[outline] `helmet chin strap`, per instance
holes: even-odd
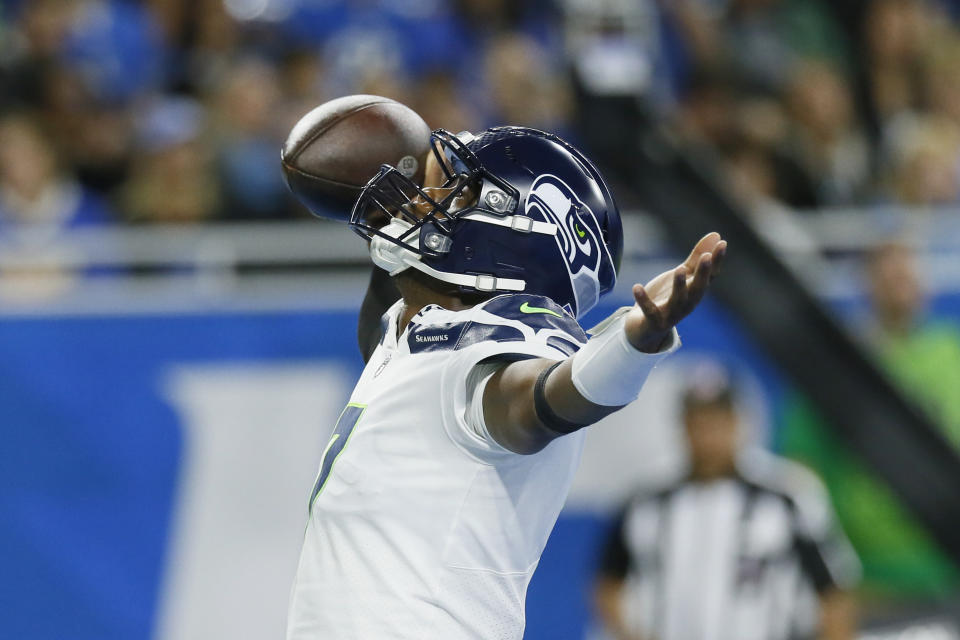
[[[369,246],[371,258],[375,265],[387,271],[392,277],[419,262],[420,256],[400,244],[393,242],[379,235],[374,235]],[[392,218],[390,223],[380,229],[381,233],[397,240],[411,229],[413,225],[399,218]],[[412,244],[419,244],[419,229],[410,235],[404,240]]]
[[[492,275],[480,274],[462,274],[439,271],[421,261],[421,256],[401,245],[376,234],[372,239],[369,247],[371,258],[375,265],[387,271],[392,277],[412,267],[438,280],[460,286],[471,287],[479,291],[524,291],[526,282],[521,279],[499,278]],[[398,239],[414,227],[410,222],[394,217],[389,224],[380,229],[380,233]],[[419,243],[419,230],[404,238],[403,242],[414,244]]]

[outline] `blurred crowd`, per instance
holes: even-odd
[[[368,93],[389,96],[415,107],[432,125],[459,130],[480,128],[495,121],[523,123],[556,130],[566,127],[570,103],[561,61],[560,22],[555,7],[507,2],[422,0],[401,3],[372,0],[145,0],[29,0],[2,3],[0,29],[0,228],[28,221],[69,226],[106,222],[163,223],[283,218],[302,214],[287,195],[279,168],[279,147],[296,120],[316,105],[341,94]]]
[[[303,214],[286,193],[278,167],[278,148],[294,122],[314,106],[339,94],[370,93],[393,97],[416,108],[433,127],[473,130],[504,123],[541,127],[584,141],[604,124],[576,118],[584,95],[634,99],[692,151],[711,159],[732,192],[750,212],[761,217],[788,208],[899,203],[918,206],[956,203],[960,194],[960,36],[955,19],[960,4],[946,0],[863,0],[839,3],[816,0],[414,0],[5,0],[0,7],[0,229],[28,221],[63,227],[110,222],[157,223],[284,218]]]
[[[781,452],[813,469],[824,481],[842,527],[858,553],[864,572],[859,594],[862,618],[878,620],[903,612],[919,612],[938,603],[955,603],[960,590],[960,573],[917,520],[870,467],[839,438],[835,429],[809,401],[792,392],[780,410],[777,441]],[[864,287],[870,304],[864,315],[851,322],[852,333],[906,398],[922,409],[944,436],[944,442],[960,451],[960,350],[960,331],[955,320],[930,314],[928,285],[914,248],[903,242],[886,242],[875,247],[867,254],[864,266]]]

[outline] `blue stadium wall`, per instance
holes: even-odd
[[[191,523],[219,517],[220,507],[194,496],[193,516],[174,518],[184,494],[184,461],[189,458],[183,410],[171,404],[171,371],[246,370],[269,367],[333,371],[332,377],[305,378],[334,389],[332,402],[297,420],[317,427],[316,450],[307,453],[311,466],[318,460],[324,439],[362,366],[354,343],[355,314],[339,310],[275,313],[170,313],[151,315],[9,316],[0,320],[0,558],[0,638],[99,640],[141,640],[177,636],[176,625],[200,625],[205,603],[176,603],[177,571],[185,581],[193,580],[189,568],[171,567],[174,531],[189,540]],[[589,624],[587,597],[597,548],[610,522],[609,510],[568,508],[558,521],[528,593],[526,639],[581,638]],[[723,309],[709,303],[680,327],[686,350],[705,351],[752,370],[775,407],[782,386],[779,376]],[[290,575],[304,518],[309,477],[297,477],[304,511],[298,515],[300,531],[282,534],[287,551],[277,576]],[[938,299],[935,311],[960,316],[960,297]],[[286,598],[285,586],[273,599],[272,637],[283,635],[276,612]],[[282,437],[282,411],[264,425]],[[243,538],[244,524],[225,524],[238,534],[222,537]],[[310,394],[306,395],[299,413],[310,412]],[[842,305],[847,312],[859,307],[855,300]],[[229,601],[231,583],[219,586]],[[267,530],[254,516],[249,526]],[[165,622],[164,616],[179,617],[176,624]],[[591,314],[599,319],[609,307]],[[268,500],[259,508],[272,509]]]

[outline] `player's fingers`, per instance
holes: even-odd
[[[711,232],[702,237],[696,244],[691,252],[683,264],[692,272],[695,268],[701,255],[712,252],[717,244],[721,239],[720,233],[715,232]]]
[[[713,253],[705,253],[700,255],[692,268],[687,270],[687,282],[688,290],[694,280],[705,275],[709,275],[713,265]]]
[[[727,254],[727,242],[724,240],[717,244],[716,248],[713,253],[712,268],[711,267],[710,280],[711,282],[720,272],[725,258]]]
[[[688,286],[687,297],[686,301],[688,309],[692,309],[700,300],[704,295],[710,281],[713,259],[712,254],[704,254],[700,259],[695,273]]]
[[[690,268],[694,267],[697,261],[699,256],[705,252],[709,252],[719,239],[719,235],[715,232],[711,232],[699,239],[684,262],[684,265]]]
[[[688,271],[686,267],[682,265],[675,269],[673,276],[674,277],[672,290],[666,306],[668,315],[673,315],[684,306],[687,298],[687,277]]]
[[[659,326],[661,315],[659,309],[649,296],[645,288],[642,285],[638,284],[633,287],[633,293],[637,304],[640,308],[646,318],[654,325]]]

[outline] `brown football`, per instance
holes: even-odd
[[[430,146],[430,128],[416,112],[402,104],[388,98],[370,95],[351,95],[332,100],[317,107],[304,116],[292,129],[282,149],[281,159],[284,176],[291,191],[315,215],[345,221],[362,188],[379,170],[383,163],[395,166],[418,184],[422,184],[424,162]]]

